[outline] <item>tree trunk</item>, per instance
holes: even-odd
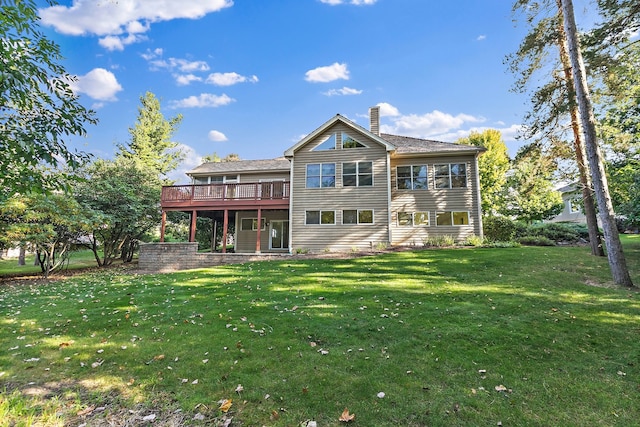
[[[26,255],[26,249],[25,247],[21,245],[19,249],[18,264],[20,266],[24,266],[26,263],[26,259],[25,261]]]
[[[585,139],[585,146],[590,169],[593,176],[593,183],[605,240],[607,256],[612,274],[615,283],[622,286],[634,287],[627,266],[615,221],[615,216],[610,196],[601,153],[596,136],[595,119],[586,78],[586,71],[579,46],[576,27],[572,0],[561,0],[565,32],[575,85],[576,97]]]
[[[579,112],[575,96],[575,83],[571,70],[571,62],[569,56],[569,50],[562,20],[558,19],[558,27],[560,36],[558,41],[561,61],[563,66],[569,99],[569,104],[572,127],[574,138],[574,150],[578,167],[582,191],[583,199],[584,212],[586,219],[592,255],[597,256],[604,256],[604,252],[597,222],[597,217],[588,163],[584,143],[582,127],[580,123]],[[558,7],[561,13],[562,8],[561,0],[557,0]]]

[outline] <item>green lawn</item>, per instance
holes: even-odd
[[[34,265],[35,255],[31,254],[25,258],[25,266],[19,266],[17,258],[0,259],[0,277],[15,276],[25,276],[41,274],[40,266]],[[60,270],[64,271],[81,269],[98,266],[97,265],[93,252],[90,250],[80,250],[71,252],[68,263]],[[57,274],[56,270],[53,274]]]
[[[223,425],[232,418],[231,426],[305,426],[312,419],[320,426],[346,425],[338,419],[346,407],[356,418],[348,424],[363,426],[466,426],[470,425],[585,426],[640,426],[640,292],[612,287],[606,259],[591,257],[586,247],[523,247],[502,249],[453,249],[401,252],[344,260],[288,260],[228,266],[162,275],[133,275],[112,270],[90,273],[47,284],[6,286],[0,289],[0,417],[8,425],[68,425],[144,424],[144,416],[153,425]],[[634,282],[640,284],[640,236],[624,236],[625,251]],[[218,409],[223,398],[233,400],[227,413]]]

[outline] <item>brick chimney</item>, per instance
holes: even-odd
[[[379,116],[379,112],[380,108],[379,106],[369,107],[370,123],[370,132],[376,135],[380,136]]]

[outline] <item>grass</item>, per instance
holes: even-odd
[[[41,269],[39,265],[34,265],[35,255],[31,254],[26,257],[24,266],[18,266],[18,258],[10,258],[0,259],[0,277],[15,276],[36,275],[41,274]],[[63,267],[62,271],[83,269],[97,266],[95,258],[91,250],[80,250],[71,252],[68,264]],[[59,271],[56,271],[52,274],[55,274]]]
[[[533,426],[640,425],[640,345],[640,293],[612,286],[606,259],[590,257],[585,247],[522,247],[516,248],[450,249],[401,252],[345,260],[313,259],[253,263],[169,274],[139,276],[114,270],[94,272],[55,282],[3,286],[0,292],[0,420],[8,425],[105,425],[118,417],[122,425],[144,425],[144,417],[156,416],[153,425],[223,425],[232,418],[231,426],[304,426],[311,419],[321,426],[345,425],[337,419],[346,407],[355,416],[353,426],[529,425]],[[640,282],[640,236],[624,236],[625,250],[635,284]],[[227,414],[218,409],[222,399],[233,399]]]

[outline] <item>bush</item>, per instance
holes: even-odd
[[[482,237],[474,235],[470,235],[472,236],[467,237],[464,243],[465,246],[471,246],[478,247],[483,246],[484,242],[484,240]]]
[[[565,223],[545,223],[541,224],[538,224],[528,227],[528,235],[533,236],[543,236],[555,242],[565,242],[574,243],[579,241],[581,237],[579,233],[571,226]]]
[[[532,236],[524,236],[517,238],[517,242],[523,245],[536,246],[555,246],[556,243],[552,240],[544,236],[538,235]]]
[[[512,221],[506,217],[492,216],[483,219],[483,227],[484,235],[487,240],[495,242],[497,241],[501,241],[505,242],[512,241],[516,234],[517,225]]]
[[[446,235],[439,236],[434,236],[427,238],[423,239],[423,245],[429,247],[440,247],[451,246],[455,245],[455,240],[452,236]]]

